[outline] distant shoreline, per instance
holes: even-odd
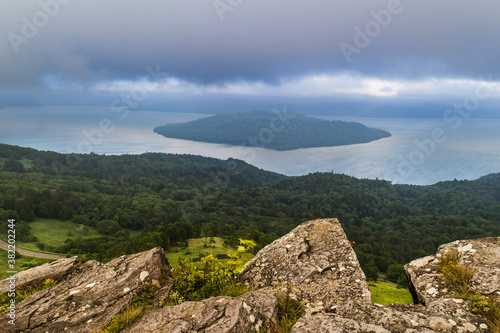
[[[368,127],[358,122],[351,122],[336,120],[328,120],[286,112],[275,111],[273,112],[256,110],[243,113],[216,115],[182,123],[172,123],[154,128],[154,132],[169,138],[188,140],[207,143],[225,144],[235,146],[264,148],[279,151],[287,151],[308,148],[334,147],[373,142],[383,138],[392,137],[391,133],[381,129]]]

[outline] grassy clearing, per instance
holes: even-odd
[[[94,228],[81,225],[68,221],[62,221],[55,219],[37,218],[35,221],[30,223],[31,229],[31,235],[38,237],[38,242],[17,242],[16,245],[23,248],[35,251],[42,251],[37,245],[37,243],[42,243],[46,245],[55,247],[63,245],[68,238],[72,238],[74,239],[80,237],[84,239],[95,237],[104,236],[96,231]]]
[[[34,222],[30,222],[31,230],[30,234],[37,237],[38,241],[34,242],[25,242],[17,241],[15,246],[34,251],[52,253],[46,249],[43,249],[38,246],[40,242],[47,247],[57,247],[63,245],[65,241],[69,238],[75,239],[78,238],[86,239],[106,236],[96,231],[94,227],[85,226],[81,224],[77,224],[71,221],[63,221],[55,219],[37,217]],[[139,237],[142,233],[142,230],[129,230],[129,234],[131,238]],[[6,234],[0,234],[1,238],[5,240],[6,238]]]
[[[175,267],[179,265],[179,258],[188,259],[192,262],[200,262],[202,258],[211,254],[215,257],[220,259],[223,261],[227,259],[227,255],[236,253],[236,250],[225,245],[223,239],[218,237],[206,237],[202,238],[189,239],[188,242],[187,247],[177,246],[179,247],[173,247],[170,251],[165,254],[171,266]],[[251,259],[253,255],[246,253],[242,255],[245,262]]]
[[[19,161],[22,163],[25,170],[29,169],[33,167],[33,160],[24,158],[23,159]]]
[[[27,256],[23,256],[18,254],[18,258],[16,260],[16,266],[14,271],[20,271],[23,270],[41,265],[45,263],[51,262],[54,260],[48,259],[36,258]],[[6,271],[13,271],[13,270],[8,268],[8,252],[4,250],[0,249],[0,280],[10,276]]]
[[[377,304],[386,305],[394,303],[409,304],[413,304],[413,300],[410,292],[406,289],[397,287],[397,284],[391,282],[385,281],[380,282],[371,282],[368,284],[371,292],[372,298],[372,302]]]
[[[24,158],[18,161],[23,165],[23,167],[24,169],[28,171],[33,167],[34,163],[34,160]],[[0,158],[0,166],[3,167],[6,161],[11,160],[7,158]]]

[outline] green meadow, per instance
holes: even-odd
[[[30,222],[31,230],[30,234],[36,236],[38,240],[37,242],[17,242],[15,246],[35,251],[44,251],[37,244],[42,243],[47,246],[51,246],[56,247],[64,244],[65,241],[69,238],[77,238],[79,237],[83,239],[104,236],[92,227],[74,223],[71,221],[63,221],[55,219],[37,218],[34,222]]]
[[[404,288],[398,288],[396,284],[391,282],[385,281],[380,281],[378,282],[370,282],[368,283],[371,293],[372,298],[372,302],[377,304],[386,305],[394,303],[409,304],[413,304],[413,300],[411,294],[409,290]]]
[[[76,239],[77,238],[86,239],[105,236],[97,231],[92,227],[75,223],[69,220],[67,221],[62,221],[57,219],[41,218],[36,218],[35,222],[30,222],[31,230],[30,234],[37,237],[37,242],[25,242],[17,241],[16,246],[33,251],[44,252],[49,252],[39,247],[40,243],[49,247],[57,247],[63,245],[68,238]],[[141,235],[141,231],[133,230],[129,230],[129,234],[131,238]]]
[[[212,254],[213,256],[222,260],[228,259],[228,256],[236,253],[236,250],[224,244],[224,239],[217,237],[206,237],[202,238],[198,238],[188,239],[188,243],[187,246],[172,247],[170,251],[165,253],[170,265],[174,267],[179,264],[179,259],[187,259],[191,262],[201,262],[201,258]],[[243,255],[246,262],[251,259],[252,255],[247,253]]]

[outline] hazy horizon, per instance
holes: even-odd
[[[379,116],[387,107],[404,117],[408,109],[421,108],[433,117],[441,116],[450,106],[461,105],[461,110],[451,108],[453,113],[500,117],[500,67],[498,63],[500,47],[497,41],[499,1],[488,0],[479,3],[466,0],[443,1],[377,0],[368,2],[308,1],[238,1],[170,0],[165,2],[120,0],[79,2],[63,0],[47,0],[36,2],[0,2],[0,102],[0,106],[70,105],[109,106],[134,110],[157,110],[173,112],[206,112],[215,113],[267,109],[287,105],[292,111],[310,114]]]
[[[104,143],[130,131],[136,137],[129,139],[140,145],[151,137],[146,130],[137,130],[143,120],[133,111],[159,111],[171,114],[158,115],[160,120],[177,113],[184,120],[200,114],[212,114],[276,109],[322,117],[354,117],[395,125],[392,130],[398,131],[398,118],[402,137],[382,153],[393,164],[378,164],[390,169],[401,164],[399,156],[414,157],[424,155],[424,160],[440,159],[444,161],[433,165],[434,174],[441,179],[475,176],[481,170],[500,169],[495,148],[500,141],[491,127],[500,117],[500,45],[498,41],[500,2],[492,0],[477,2],[466,0],[431,1],[385,0],[347,2],[335,1],[195,0],[143,1],[123,0],[95,1],[42,0],[35,2],[5,1],[0,3],[0,94],[0,113],[4,142],[22,142],[29,147],[38,145],[37,132],[50,147],[49,128],[55,127],[54,140],[64,140],[62,133],[68,133],[78,143],[85,139],[83,131],[101,130]],[[347,146],[346,160],[334,159],[348,171],[350,163],[367,170],[359,175],[372,175],[370,168],[381,170],[368,154]],[[328,150],[310,160],[299,154],[290,160],[296,170],[302,168],[304,172],[326,170],[333,163]],[[7,115],[14,107],[31,109],[26,115],[30,128],[23,128],[22,120]],[[204,146],[202,152],[208,155],[227,154],[226,147]],[[405,130],[412,119],[422,126],[417,133]],[[446,142],[440,143],[439,129],[450,129]],[[176,143],[188,153],[201,151],[183,143]],[[422,142],[438,147],[428,156]],[[105,124],[110,118],[115,130],[107,132]],[[269,154],[269,163],[260,165],[270,166],[277,155]],[[114,141],[114,151],[127,150]],[[466,164],[481,158],[486,160],[475,162],[482,167]],[[95,108],[102,108],[102,113],[96,117]]]

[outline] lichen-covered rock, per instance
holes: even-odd
[[[363,332],[386,333],[392,333],[382,327],[339,316],[335,314],[325,313],[320,313],[313,315],[307,315],[299,320],[294,326],[291,333],[314,333],[318,332],[325,333]]]
[[[500,296],[500,237],[490,237],[471,240],[461,240],[442,245],[438,248],[437,254],[415,260],[406,265],[405,268],[408,278],[411,291],[415,302],[428,305],[434,301],[441,298],[450,296],[450,292],[446,287],[442,275],[437,272],[440,259],[450,253],[457,253],[459,259],[458,263],[472,266],[475,272],[471,281],[470,286],[473,291],[484,294]]]
[[[483,318],[472,313],[470,302],[465,300],[452,298],[452,293],[447,289],[441,274],[437,273],[439,259],[450,251],[456,251],[459,255],[461,263],[474,266],[476,271],[472,280],[472,288],[477,292],[492,294],[500,291],[498,285],[500,258],[499,238],[485,238],[474,240],[453,242],[440,247],[437,254],[416,260],[406,266],[406,270],[410,281],[410,286],[415,289],[414,297],[417,302],[427,306],[395,304],[387,306],[382,306],[360,301],[355,297],[345,299],[337,304],[325,309],[315,308],[298,321],[292,330],[293,333],[317,332],[381,332],[455,332],[459,333],[472,332],[489,332],[490,328]]]
[[[91,332],[98,331],[111,320],[113,315],[117,314],[130,304],[134,296],[143,290],[145,284],[153,279],[160,280],[162,267],[167,266],[168,262],[162,248],[155,248],[149,251],[120,257],[108,263],[74,276],[53,287],[30,296],[16,306],[16,325],[12,326],[6,322],[10,319],[4,313],[0,319],[0,326],[3,332],[49,332],[53,333],[62,332]]]
[[[394,304],[387,306],[372,304],[369,290],[355,254],[337,219],[323,219],[303,223],[288,234],[262,249],[240,274],[239,279],[247,283],[253,290],[239,297],[216,297],[197,302],[189,302],[149,312],[123,332],[155,332],[257,332],[267,320],[275,320],[277,316],[277,293],[290,292],[290,296],[306,302],[306,314],[292,329],[292,333],[365,332],[403,332],[407,333],[426,332],[486,333],[492,331],[483,318],[472,313],[470,301],[455,298],[437,271],[440,259],[448,253],[459,253],[459,262],[474,267],[475,272],[470,286],[475,292],[500,296],[500,238],[486,238],[453,242],[440,247],[435,255],[416,260],[405,266],[417,305]],[[145,283],[150,283],[158,288],[153,303],[157,308],[173,287],[167,283],[161,285],[161,269],[169,264],[161,248],[148,251],[118,258],[104,265],[92,262],[77,266],[77,258],[70,258],[39,267],[18,276],[17,284],[36,284],[48,278],[61,281],[58,285],[30,296],[16,306],[16,326],[12,327],[6,314],[0,315],[0,332],[97,332],[132,301],[133,297],[143,290]]]
[[[286,235],[263,248],[252,260],[245,265],[245,269],[240,275],[240,280],[248,284],[252,290],[267,286],[284,286],[298,289],[298,297],[307,302],[323,308],[328,308],[340,302],[350,299],[355,299],[361,302],[371,302],[370,292],[355,253],[342,228],[337,219],[320,219],[303,223]]]
[[[25,271],[18,272],[14,277],[16,287],[37,285],[47,279],[52,279],[55,281],[61,281],[74,272],[81,270],[81,266],[78,265],[80,261],[78,257],[72,257],[70,258],[60,259],[56,261],[32,268]],[[10,280],[5,279],[0,281],[0,294],[6,293],[9,289],[10,284]]]
[[[378,332],[382,333],[389,332],[455,332],[459,333],[472,332],[489,332],[489,328],[480,317],[472,314],[468,302],[456,302],[463,300],[447,299],[442,299],[435,302],[433,307],[425,307],[421,305],[409,305],[397,304],[386,306],[353,302],[347,302],[338,305],[328,313],[309,314],[299,320],[293,328],[291,333],[320,332],[325,333],[348,332]]]
[[[276,319],[277,313],[277,302],[271,288],[267,288],[247,293],[237,298],[227,297],[215,297],[196,302],[187,302],[177,305],[149,312],[131,326],[121,332],[126,333],[141,333],[174,332],[180,333],[195,332],[215,333],[234,332],[258,332],[262,324],[269,319]]]

